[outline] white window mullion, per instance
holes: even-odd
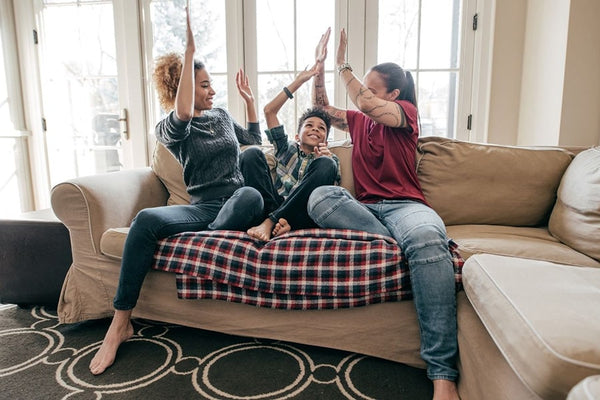
[[[257,77],[256,46],[256,7],[255,0],[247,0],[243,2],[235,0],[226,0],[227,67],[228,73],[227,93],[228,97],[228,111],[231,113],[235,120],[242,124],[246,120],[245,103],[238,93],[235,80],[235,75],[241,66],[249,78],[251,88],[257,101],[258,96]],[[257,102],[257,114],[260,111],[258,101]]]
[[[140,12],[138,0],[113,1],[113,4],[118,76],[119,90],[120,111],[126,110],[127,126],[127,132],[122,134],[123,165],[127,168],[147,166],[150,158],[148,140],[150,132],[148,128],[147,103],[145,99],[150,98],[146,90],[149,86],[147,77],[144,73],[141,41]]]

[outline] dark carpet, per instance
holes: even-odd
[[[387,399],[430,400],[432,395],[432,387],[423,370],[384,360],[330,349],[273,341],[232,336],[203,330],[143,320],[134,320],[135,336],[121,346],[115,364],[100,376],[92,376],[86,367],[100,344],[110,320],[98,320],[66,325],[59,325],[55,310],[42,307],[25,309],[14,306],[0,309],[0,399],[66,399],[70,400],[163,399],[311,399]]]

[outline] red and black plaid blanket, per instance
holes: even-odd
[[[392,238],[359,231],[326,229],[304,229],[290,232],[266,242],[253,239],[244,232],[232,231],[215,231],[187,232],[175,235],[160,241],[156,251],[154,269],[175,273],[179,299],[216,299],[278,309],[329,309],[355,307],[379,302],[412,299],[408,266],[396,242]],[[457,290],[460,286],[463,261],[454,242],[449,241],[449,248],[453,257]]]

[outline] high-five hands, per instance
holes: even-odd
[[[315,60],[316,64],[323,64],[327,56],[327,46],[331,31],[331,30],[330,26],[323,35],[322,35],[318,44],[315,51]]]

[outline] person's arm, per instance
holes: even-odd
[[[341,130],[348,131],[348,122],[346,116],[346,110],[337,108],[330,105],[326,92],[325,81],[325,69],[324,64],[327,54],[327,46],[331,30],[329,27],[326,32],[322,36],[317,46],[315,56],[317,72],[313,80],[312,102],[314,106],[321,107],[330,116],[332,125]]]
[[[255,105],[255,99],[252,91],[250,87],[248,77],[245,73],[243,69],[240,68],[236,75],[236,84],[238,91],[240,95],[243,99],[246,105],[246,112],[247,118],[249,123],[258,123],[258,118]]]
[[[307,81],[317,73],[316,63],[314,66],[307,70],[301,71],[290,84],[277,94],[263,109],[268,129],[271,129],[280,125],[277,115],[280,110],[287,100],[293,98],[293,94]],[[289,94],[286,92],[286,88]]]
[[[401,106],[397,103],[393,101],[389,101],[379,98],[356,77],[349,66],[345,61],[345,55],[347,43],[346,31],[342,29],[340,37],[340,41],[337,53],[336,62],[339,72],[339,76],[345,86],[350,99],[357,108],[376,122],[391,127],[408,127],[405,114]]]
[[[194,115],[195,76],[194,65],[194,61],[195,45],[193,33],[191,27],[189,5],[186,9],[186,46],[182,68],[175,101],[175,116],[182,121],[190,121]]]

